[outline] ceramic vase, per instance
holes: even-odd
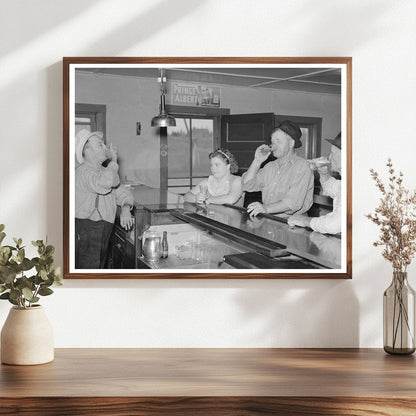
[[[25,309],[11,308],[8,315],[1,332],[1,362],[5,364],[16,365],[32,365],[48,363],[54,360],[54,342],[53,329],[42,306],[36,305]]]
[[[394,271],[391,284],[384,293],[383,298],[383,327],[384,349],[387,353],[394,354],[412,354],[415,350],[415,292],[408,283],[407,278],[407,272]]]

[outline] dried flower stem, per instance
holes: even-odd
[[[372,244],[375,246],[385,246],[382,254],[385,259],[391,262],[394,270],[405,272],[408,266],[411,262],[416,252],[416,191],[410,191],[403,186],[403,172],[397,174],[393,167],[391,159],[388,159],[387,165],[389,174],[388,184],[384,185],[377,172],[371,169],[371,175],[382,195],[379,205],[373,213],[365,216],[380,227],[380,235],[378,240]]]

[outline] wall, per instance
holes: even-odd
[[[75,103],[101,104],[106,106],[107,134],[107,142],[113,143],[118,151],[120,167],[120,176],[123,181],[133,181],[159,188],[160,180],[159,145],[158,130],[150,126],[150,119],[158,113],[159,101],[159,86],[157,79],[141,78],[84,72],[79,71],[75,76]],[[273,91],[266,89],[257,89],[226,86],[222,85],[222,107],[230,110],[230,114],[271,112],[277,114],[308,116],[322,118],[322,130],[323,138],[334,138],[340,130],[341,121],[340,116],[340,95],[303,93],[281,90]],[[137,120],[141,122],[141,135],[137,137],[135,129]],[[322,150],[328,154],[330,150],[330,144],[324,140]],[[167,95],[167,103],[171,97]]]
[[[106,105],[106,116],[107,142],[115,144],[120,160],[120,176],[123,181],[128,180],[142,183],[154,187],[159,187],[160,181],[159,139],[158,130],[150,126],[150,120],[158,113],[160,92],[160,88],[157,79],[152,80],[145,78],[140,79],[110,75],[96,75],[89,73],[77,73],[76,78],[76,84],[75,99],[77,103],[100,104]],[[141,121],[141,136],[136,135],[136,121]]]
[[[340,0],[336,2],[299,0],[258,0],[254,6],[251,0],[205,1],[184,0],[147,2],[104,0],[32,0],[3,0],[0,21],[0,117],[1,133],[0,196],[0,220],[6,224],[9,236],[19,236],[28,241],[46,236],[57,245],[57,263],[62,260],[62,56],[353,56],[353,279],[348,281],[322,280],[209,280],[105,280],[100,281],[72,280],[43,301],[56,332],[56,347],[317,347],[380,347],[382,343],[382,293],[390,282],[391,268],[372,245],[378,230],[363,216],[375,207],[378,195],[368,173],[370,166],[385,173],[384,165],[388,155],[404,173],[406,184],[414,189],[416,182],[413,155],[416,151],[413,122],[416,109],[414,97],[416,86],[415,67],[416,3],[404,0]],[[3,302],[0,306],[0,325],[5,320],[9,305]],[[416,287],[414,264],[410,270],[410,281]]]

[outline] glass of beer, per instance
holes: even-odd
[[[327,157],[324,156],[322,157],[308,160],[309,163],[312,170],[317,170],[317,169],[325,166],[329,167],[331,166],[331,162],[330,161]]]
[[[270,154],[272,150],[271,149],[271,144],[270,146],[264,147],[261,149],[261,153],[264,155],[266,155]]]

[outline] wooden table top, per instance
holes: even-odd
[[[416,398],[416,362],[414,356],[393,356],[385,354],[382,349],[56,349],[55,360],[47,364],[36,366],[0,366],[0,398],[45,396],[52,397],[128,396],[133,397],[151,396],[155,397],[184,396],[227,397],[236,396],[303,397],[393,397]]]

